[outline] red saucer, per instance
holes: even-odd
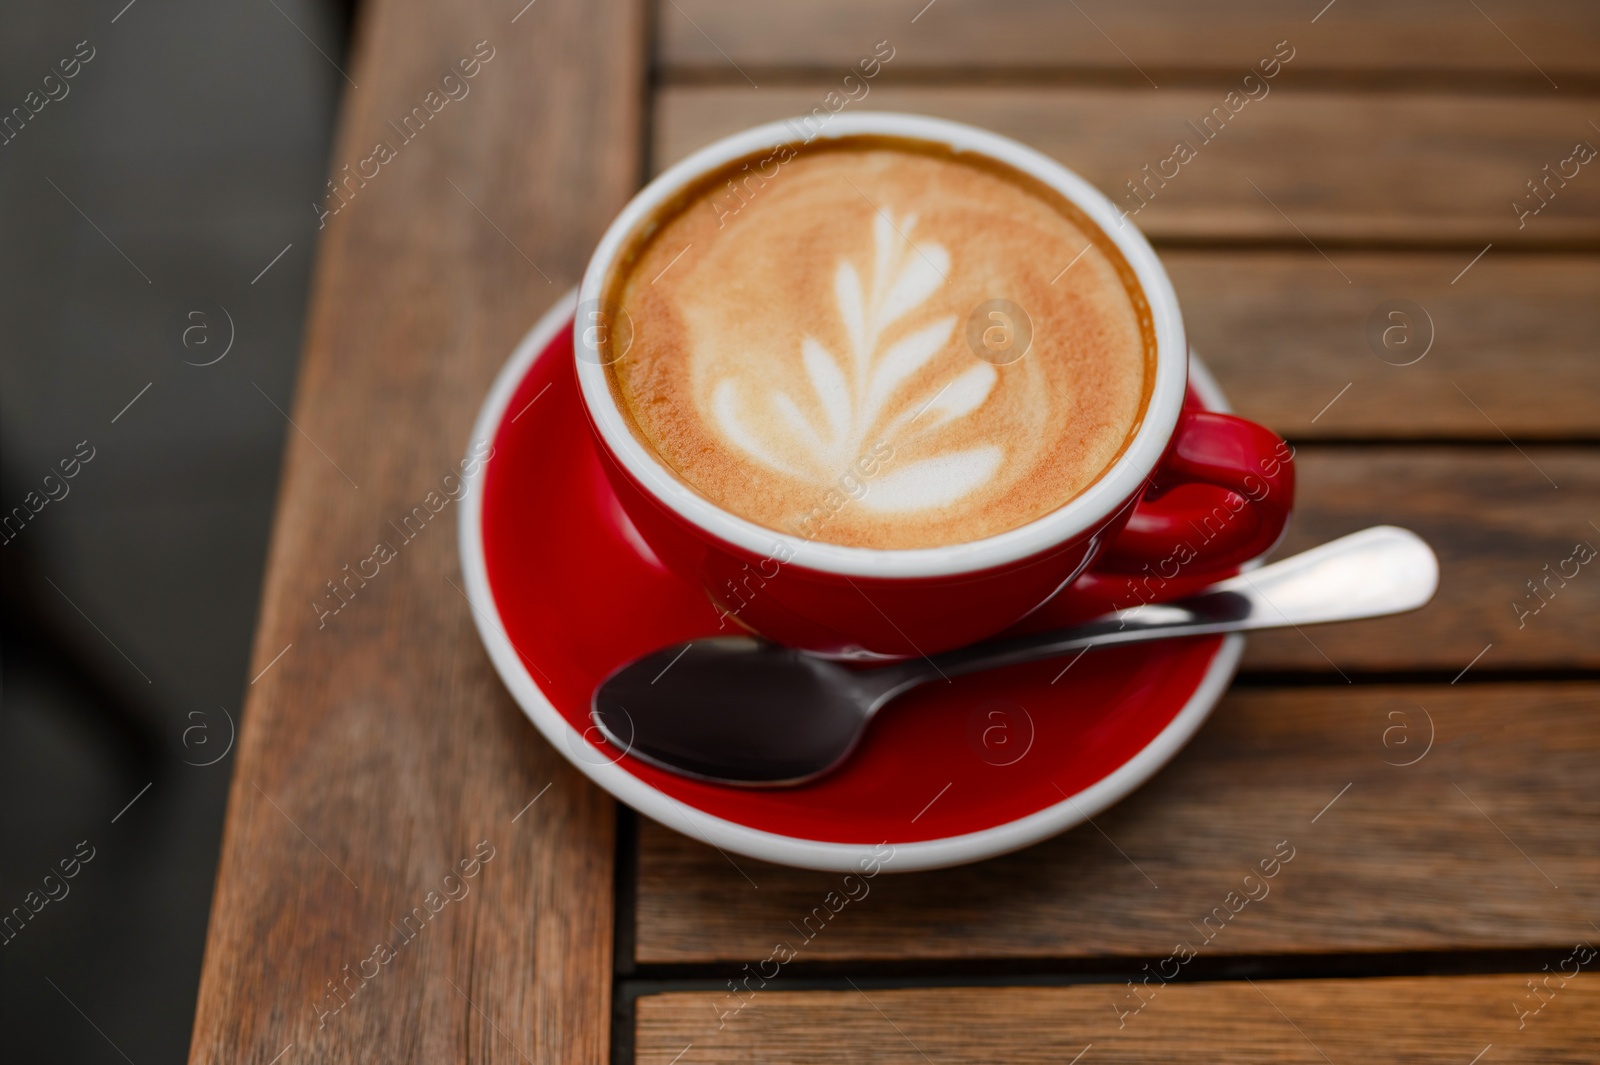
[[[597,683],[619,664],[660,646],[718,632],[717,615],[703,593],[665,570],[634,531],[608,486],[584,416],[572,368],[571,293],[528,334],[490,391],[472,438],[493,442],[492,457],[460,509],[461,560],[480,633],[509,691],[555,747],[614,796],[668,826],[733,852],[810,868],[848,870],[885,840],[895,848],[887,870],[931,868],[985,858],[1036,842],[1091,817],[1142,784],[1192,736],[1220,697],[1238,660],[1242,637],[1203,637],[1087,652],[1081,658],[996,670],[917,690],[884,709],[847,765],[814,783],[787,790],[748,790],[686,779],[650,766],[608,745],[589,721],[590,696]],[[1203,369],[1192,367],[1191,402],[1224,407]]]

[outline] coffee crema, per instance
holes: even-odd
[[[637,231],[605,281],[600,305],[629,328],[626,351],[601,350],[614,398],[637,438],[696,492],[736,516],[807,540],[880,549],[924,548],[979,540],[1022,526],[1065,505],[1099,479],[1123,452],[1141,425],[1154,381],[1155,341],[1147,301],[1121,251],[1072,202],[1037,180],[993,159],[927,142],[885,137],[853,137],[785,146],[733,161],[686,188]]]

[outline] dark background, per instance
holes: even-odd
[[[85,840],[94,858],[0,950],[0,1043],[5,1061],[176,1062],[187,1052],[226,795],[278,476],[290,402],[316,235],[313,201],[320,199],[350,22],[347,5],[324,0],[99,0],[6,5],[0,17],[0,114],[10,113],[85,40],[95,55],[0,153],[0,514],[8,514],[86,440],[94,456],[0,553],[0,915],[10,915]]]

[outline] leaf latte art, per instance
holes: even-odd
[[[852,263],[842,260],[834,274],[834,295],[851,356],[846,370],[822,343],[810,335],[801,340],[801,357],[812,392],[811,407],[822,416],[819,426],[788,393],[774,387],[764,397],[772,416],[751,425],[741,408],[739,376],[720,377],[712,389],[714,419],[726,438],[769,468],[828,487],[859,460],[873,440],[908,442],[980,407],[995,384],[998,372],[988,362],[978,361],[925,396],[905,386],[950,342],[957,323],[953,314],[901,332],[891,344],[884,337],[918,310],[943,280],[951,264],[947,251],[939,244],[910,245],[915,216],[895,220],[887,211],[873,219],[875,256],[869,289]],[[880,476],[859,501],[872,510],[913,511],[950,503],[994,478],[1003,458],[1003,448],[992,442],[923,457]],[[762,388],[758,367],[750,365],[742,383],[759,392]]]
[[[767,527],[831,543],[882,548],[923,547],[982,539],[1040,518],[1082,492],[1114,462],[1139,424],[1147,398],[1147,312],[1114,247],[1053,193],[1006,169],[913,144],[844,141],[786,148],[765,160],[733,164],[658,220],[608,285],[608,300],[631,318],[634,343],[610,369],[614,392],[638,436],[684,481],[720,507]],[[734,215],[724,206],[737,194],[744,204]]]

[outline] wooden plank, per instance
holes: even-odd
[[[1341,253],[1338,263],[1353,283],[1346,283],[1316,252],[1232,252],[1168,249],[1162,255],[1178,292],[1190,338],[1238,411],[1296,440],[1335,438],[1505,440],[1567,440],[1600,436],[1600,362],[1593,337],[1600,336],[1600,260],[1584,255],[1488,254],[1464,272],[1473,253]],[[1408,299],[1423,311],[1395,304]]]
[[[1269,0],[1243,0],[1197,5],[1177,0],[1080,0],[1072,5],[1030,0],[991,0],[982,4],[893,0],[822,0],[804,5],[742,3],[737,0],[676,0],[658,5],[658,62],[670,72],[714,75],[744,82],[738,68],[757,76],[767,68],[849,68],[881,38],[894,42],[898,67],[941,72],[1048,71],[1101,72],[1123,76],[1142,86],[1161,84],[1174,72],[1216,70],[1247,72],[1283,38],[1301,48],[1297,69],[1370,74],[1395,71],[1503,74],[1544,93],[1576,74],[1595,74],[1600,43],[1600,19],[1592,5],[1575,0],[1470,5],[1441,0],[1418,0],[1402,5],[1372,0],[1341,0],[1326,11],[1322,2],[1287,5]]]
[[[1324,247],[1334,272],[1344,269],[1338,244],[1401,242],[1464,247],[1461,265],[1486,243],[1593,247],[1600,242],[1600,180],[1575,161],[1566,164],[1572,180],[1553,179],[1539,214],[1520,217],[1511,204],[1541,205],[1526,185],[1570,157],[1577,142],[1600,142],[1585,98],[1379,92],[1345,93],[1297,90],[1286,70],[1265,97],[1246,104],[1225,126],[1197,129],[1229,89],[1165,89],[1158,93],[1104,88],[894,85],[891,65],[856,107],[932,114],[978,125],[1019,139],[1062,161],[1106,192],[1148,236],[1160,240],[1251,240],[1309,249],[1308,240]],[[811,112],[838,86],[834,79],[801,85],[672,87],[657,95],[653,163],[657,170],[718,137],[758,123]],[[1196,153],[1185,165],[1166,161],[1181,140]],[[1139,198],[1128,188],[1135,181],[1151,181]],[[1146,175],[1164,167],[1171,180]]]
[[[365,6],[331,171],[342,179],[385,140],[393,152],[326,222],[256,642],[252,686],[243,718],[190,1057],[193,1062],[607,1061],[614,807],[531,730],[491,671],[459,586],[452,507],[409,540],[391,524],[452,487],[478,406],[493,375],[537,315],[575,279],[595,239],[638,180],[643,14],[632,0],[548,0],[521,14],[501,3],[380,0]],[[353,598],[331,617],[330,581],[345,581],[380,539],[400,544],[377,578],[346,586]],[[475,77],[443,79],[476,49]],[[411,136],[397,127],[418,106]]]
[[[1600,815],[1600,684],[1546,684],[1234,689],[1190,745],[1148,785],[1085,827],[1011,856],[939,872],[877,876],[865,885],[843,885],[839,875],[791,870],[740,858],[754,889],[713,849],[648,822],[641,822],[635,954],[641,963],[760,962],[781,942],[793,945],[797,963],[890,959],[1162,957],[1186,941],[1202,956],[1547,947],[1600,937],[1592,925],[1600,865],[1591,827]],[[1205,921],[1231,892],[1257,896],[1205,938]],[[804,922],[832,891],[852,895],[837,917]],[[1260,879],[1261,863],[1281,851],[1290,855],[1271,879]]]
[[[883,989],[868,986],[836,991],[762,991],[722,1029],[717,1020],[733,996],[706,992],[651,995],[638,1000],[637,1061],[642,1065],[784,1062],[793,1065],[828,1065],[843,1060],[905,1065],[1023,1063],[1251,1063],[1393,1062],[1408,1065],[1468,1065],[1473,1062],[1590,1063],[1600,1034],[1600,979],[1585,969],[1564,982],[1552,976],[1543,1009],[1519,1024],[1516,1008],[1539,1002],[1526,983],[1545,974],[1352,980],[1298,980],[1171,985],[1154,992],[1143,1012],[1118,1020],[1132,992],[1124,985]],[[1571,955],[1570,946],[1551,954],[1551,969]]]
[[[1280,557],[1373,524],[1398,524],[1418,531],[1441,557],[1441,584],[1435,599],[1420,611],[1399,617],[1252,635],[1245,657],[1244,669],[1299,669],[1334,672],[1432,670],[1453,676],[1476,659],[1475,668],[1600,668],[1600,566],[1580,561],[1590,550],[1599,549],[1600,462],[1593,448],[1514,446],[1503,444],[1495,448],[1403,447],[1301,447],[1296,512]],[[1490,416],[1498,409],[1496,392],[1471,397]]]

